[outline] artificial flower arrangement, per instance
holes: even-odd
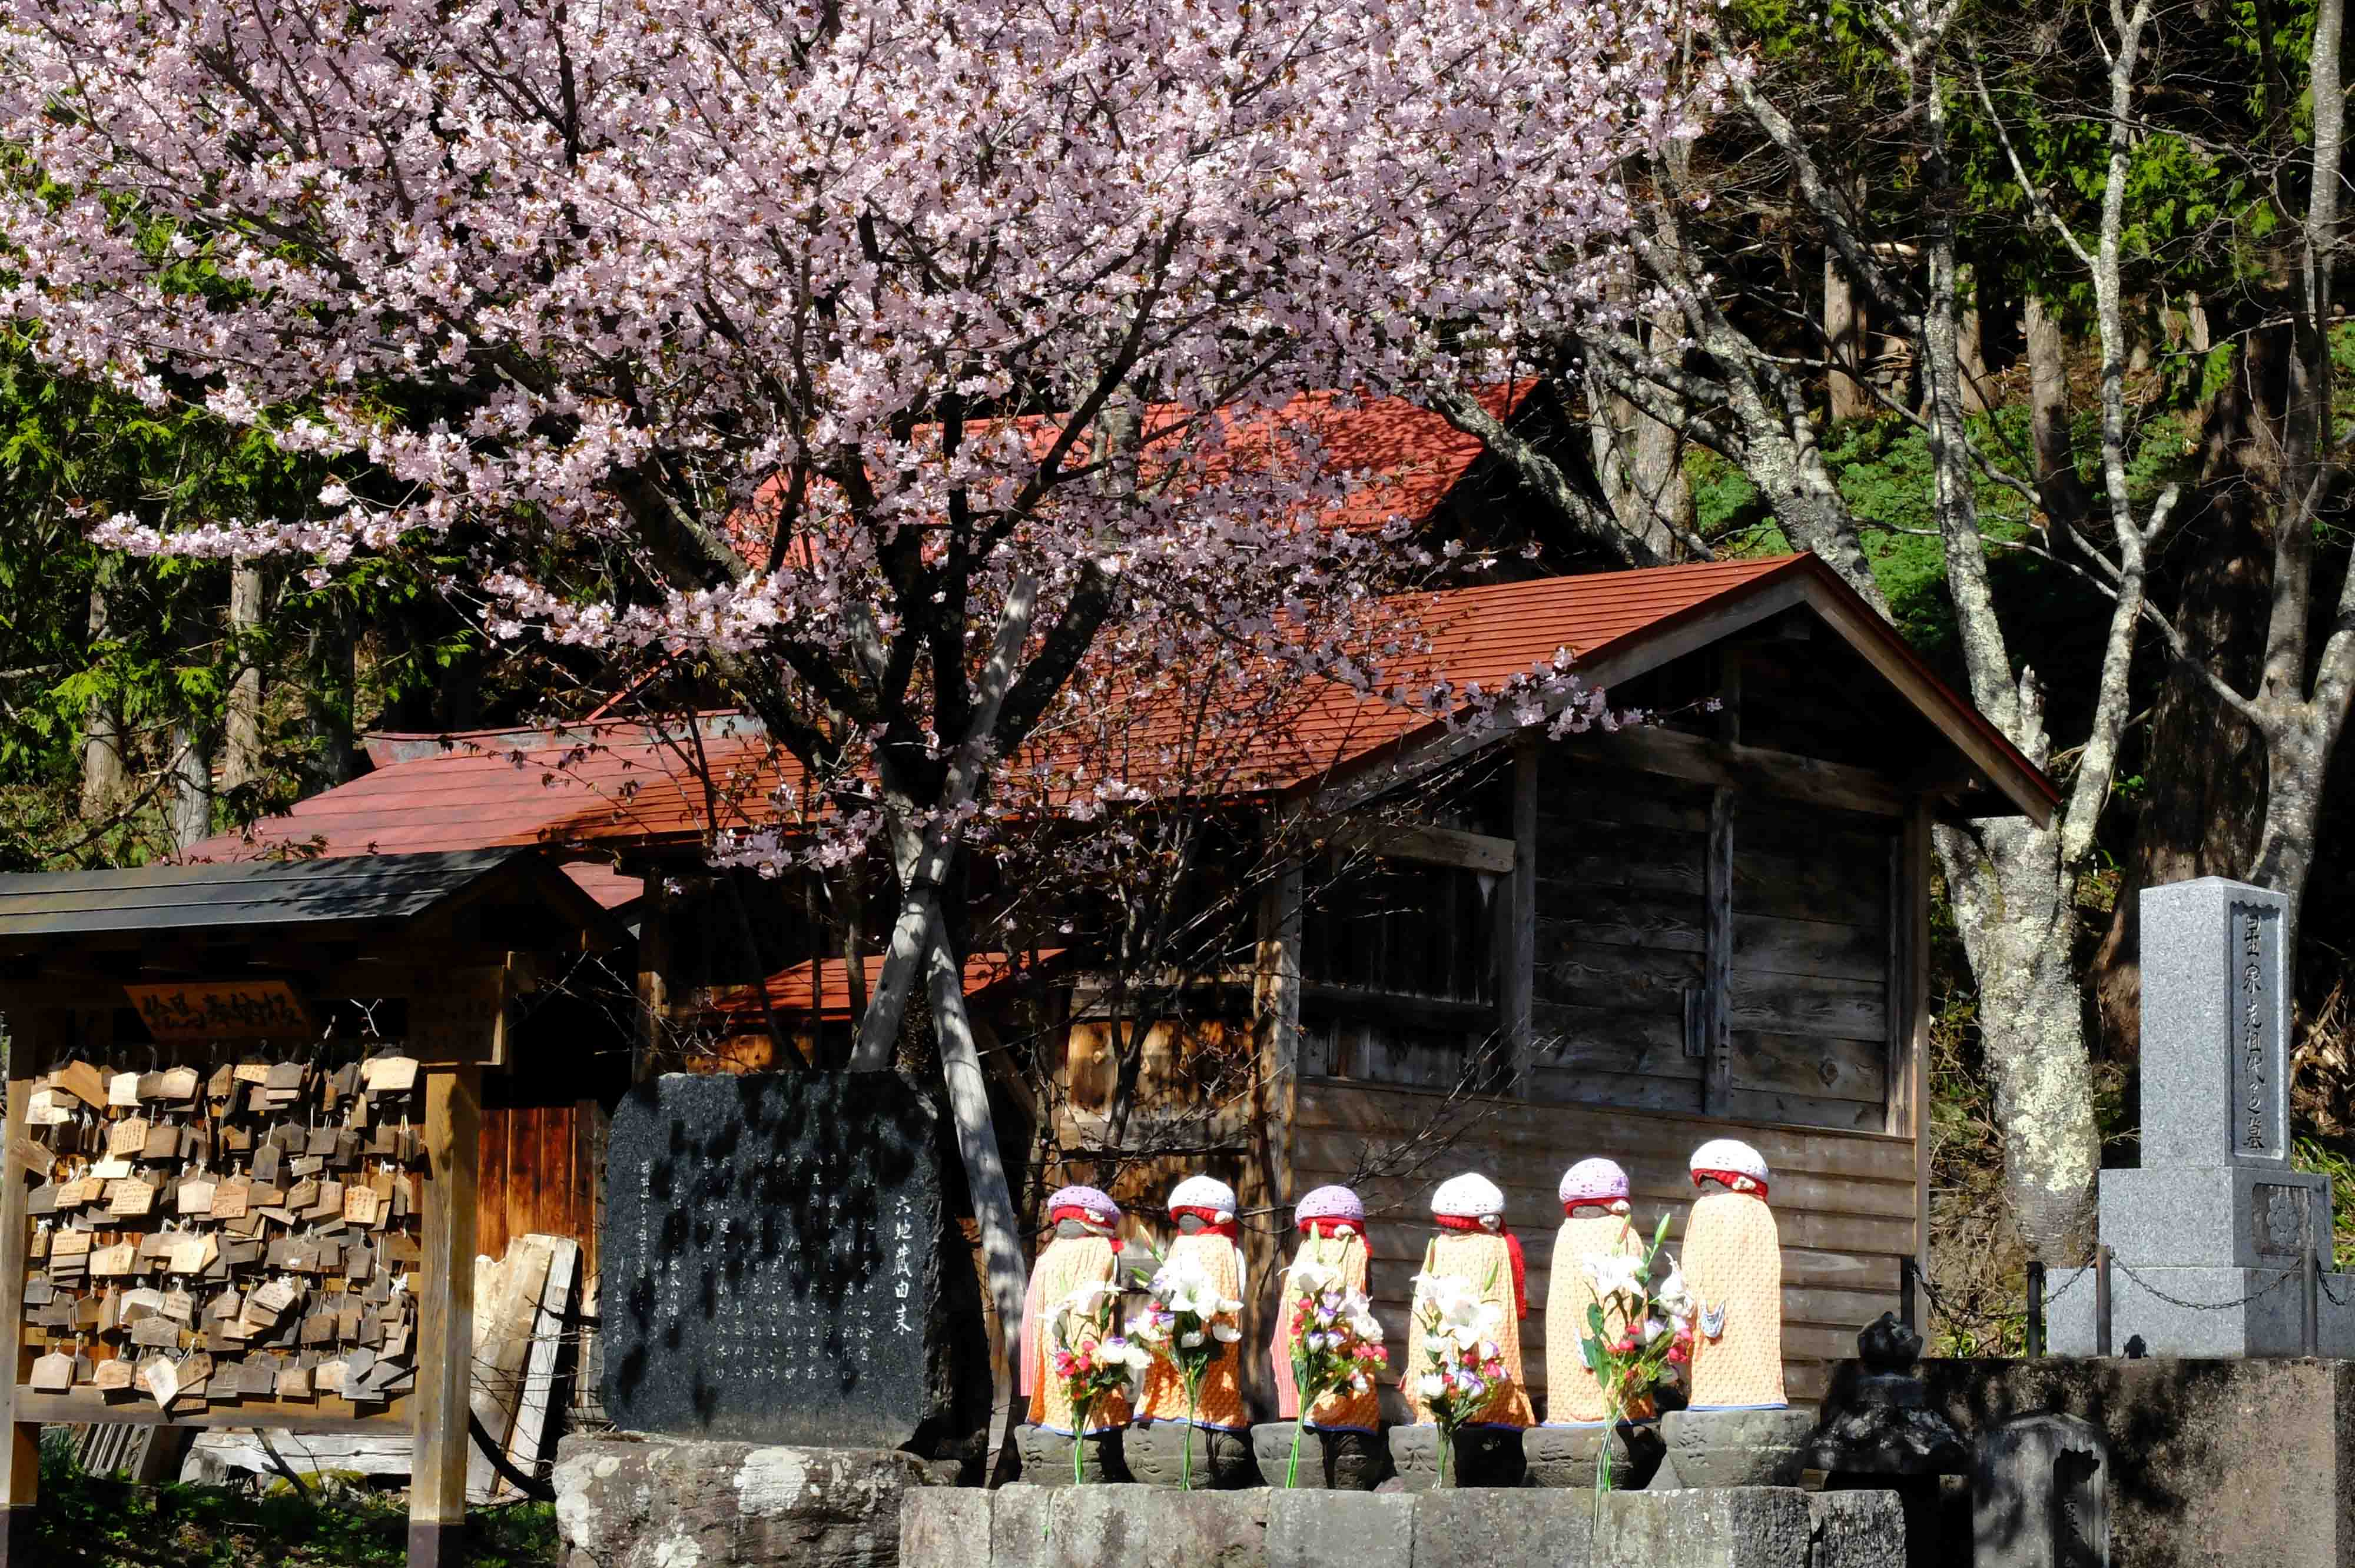
[[[1648,1247],[1640,1257],[1616,1253],[1587,1253],[1580,1260],[1596,1298],[1587,1308],[1588,1332],[1581,1339],[1584,1362],[1598,1383],[1606,1408],[1606,1433],[1624,1419],[1646,1417],[1653,1412],[1655,1390],[1661,1382],[1675,1378],[1691,1358],[1698,1307],[1664,1245],[1670,1218],[1663,1214]],[[1597,1495],[1610,1489],[1610,1446],[1607,1439],[1600,1448]],[[1654,1272],[1665,1262],[1665,1273],[1655,1284]]]
[[[1423,1330],[1423,1367],[1406,1369],[1439,1431],[1438,1484],[1447,1486],[1447,1461],[1457,1431],[1487,1405],[1508,1374],[1501,1351],[1491,1336],[1502,1319],[1502,1310],[1460,1276],[1423,1274],[1414,1277],[1416,1308]]]
[[[1130,1339],[1113,1332],[1113,1299],[1119,1293],[1116,1285],[1100,1282],[1082,1286],[1056,1304],[1049,1330],[1048,1366],[1061,1383],[1074,1413],[1072,1443],[1074,1484],[1084,1484],[1083,1456],[1090,1414],[1109,1397],[1132,1393],[1150,1361],[1149,1352]]]
[[[1217,1283],[1195,1258],[1182,1255],[1173,1259],[1156,1254],[1157,1267],[1146,1287],[1148,1301],[1146,1309],[1131,1318],[1125,1327],[1126,1339],[1145,1354],[1167,1358],[1177,1368],[1187,1394],[1187,1423],[1194,1425],[1203,1379],[1223,1346],[1234,1343],[1241,1337],[1238,1319],[1243,1304],[1239,1300],[1223,1297]],[[1192,1446],[1190,1439],[1184,1446],[1181,1462],[1181,1489],[1191,1489]]]
[[[1365,1293],[1344,1287],[1340,1271],[1315,1259],[1302,1259],[1286,1271],[1294,1288],[1291,1314],[1290,1359],[1300,1401],[1284,1485],[1295,1487],[1297,1466],[1309,1412],[1325,1395],[1346,1389],[1362,1394],[1388,1364],[1380,1328]]]

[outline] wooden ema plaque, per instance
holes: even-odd
[[[127,1062],[78,1057],[39,1078],[11,1084],[7,1171],[27,1185],[18,1284],[15,1422],[124,1422],[273,1427],[312,1433],[415,1428],[423,1322],[436,1272],[425,1244],[428,1213],[441,1194],[429,1169],[428,1092],[435,1077],[401,1046],[379,1046],[363,1059],[256,1044],[202,1061],[140,1070]],[[300,1003],[283,985],[127,987],[157,1031],[231,1029],[243,1040],[300,1014]],[[65,1118],[27,1117],[37,1098],[74,1107]]]

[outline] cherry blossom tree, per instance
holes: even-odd
[[[938,898],[999,767],[1047,717],[1092,651],[1146,662],[1215,646],[1397,696],[1362,621],[1405,558],[1389,529],[1327,525],[1349,478],[1322,471],[1313,428],[1281,412],[1305,388],[1461,387],[1502,370],[1518,346],[1624,298],[1622,161],[1689,133],[1695,103],[1668,85],[1681,0],[445,0],[331,8],[206,0],[13,0],[0,49],[0,122],[18,160],[0,216],[13,269],[0,302],[56,366],[266,435],[341,474],[299,514],[180,524],[128,513],[102,523],[101,542],[148,554],[304,556],[329,575],[360,553],[462,548],[470,566],[445,584],[492,630],[614,658],[694,660],[796,758],[809,794],[778,811],[835,824],[805,854],[879,842],[900,887],[892,947],[862,1031],[861,1062],[882,1058],[920,969],[928,973],[1005,1326],[1018,1318],[1021,1271],[971,1048],[947,1038],[963,1005]]]

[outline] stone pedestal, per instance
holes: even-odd
[[[1299,1489],[1369,1491],[1390,1478],[1392,1468],[1388,1446],[1379,1434],[1348,1431],[1323,1432],[1312,1427],[1302,1432],[1295,1487]],[[1291,1459],[1295,1425],[1290,1422],[1257,1424],[1252,1430],[1252,1444],[1261,1480],[1270,1488],[1285,1488],[1287,1475],[1294,1473]]]
[[[1124,1432],[1118,1429],[1093,1434],[1081,1440],[1085,1447],[1079,1460],[1080,1473],[1075,1478],[1071,1436],[1026,1423],[1016,1429],[1023,1481],[1044,1487],[1071,1485],[1076,1479],[1085,1485],[1129,1480],[1124,1458]]]
[[[553,1475],[562,1568],[730,1568],[733,1565],[805,1564],[813,1568],[894,1568],[900,1560],[902,1496],[936,1482],[922,1460],[898,1451],[772,1446],[731,1442],[643,1438],[624,1435],[565,1437]]]
[[[1797,1485],[1805,1467],[1806,1448],[1817,1423],[1812,1411],[1786,1409],[1764,1410],[1687,1410],[1668,1412],[1660,1424],[1668,1455],[1656,1484],[1681,1488],[1745,1487],[1788,1487]]]
[[[1478,1427],[1459,1430],[1448,1458],[1445,1483],[1448,1488],[1515,1488],[1523,1485],[1526,1472],[1521,1429]],[[1401,1489],[1409,1492],[1424,1492],[1439,1487],[1439,1430],[1434,1424],[1395,1425],[1387,1432],[1390,1452]]]
[[[2047,1413],[2017,1420],[1981,1436],[1972,1481],[1974,1561],[1977,1568],[2106,1568],[2110,1559],[2106,1447],[2101,1431],[2084,1419]]]
[[[1666,1449],[1657,1422],[1622,1422],[1608,1430],[1603,1425],[1541,1425],[1524,1432],[1522,1445],[1529,1482],[1540,1487],[1584,1489],[1596,1485],[1600,1459],[1608,1431],[1612,1489],[1635,1491],[1646,1486],[1659,1470]]]
[[[1186,1483],[1190,1449],[1190,1485],[1196,1490],[1225,1489],[1257,1485],[1260,1479],[1249,1434],[1199,1426],[1182,1421],[1139,1421],[1125,1430],[1122,1455],[1133,1480],[1149,1486],[1178,1488]]]

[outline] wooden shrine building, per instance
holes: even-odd
[[[472,1304],[484,1076],[513,1063],[510,1016],[535,976],[619,935],[597,902],[535,850],[493,849],[0,877],[0,1009],[9,1037],[5,1182],[0,1181],[0,1398],[6,1401],[5,1568],[37,1568],[28,1540],[42,1422],[135,1422],[415,1436],[409,1563],[421,1568],[460,1560],[467,1476]]]
[[[1322,812],[1346,842],[1352,819],[1452,768],[1464,785],[1421,794],[1415,821],[1386,816],[1371,840],[1377,882],[1326,885],[1322,852],[1302,853],[1262,903],[1229,1018],[1148,1032],[1141,1126],[1188,1100],[1191,1065],[1208,1045],[1247,1058],[1243,1079],[1188,1139],[1190,1160],[1235,1182],[1253,1215],[1252,1277],[1272,1290],[1286,1201],[1324,1181],[1356,1181],[1372,1211],[1378,1308],[1400,1332],[1434,1182],[1475,1168],[1503,1184],[1535,1270],[1547,1267],[1561,1169],[1588,1154],[1616,1158],[1633,1175],[1639,1217],[1687,1200],[1686,1155],[1710,1136],[1742,1136],[1771,1161],[1785,1255],[1786,1344],[1793,1397],[1811,1400],[1861,1325],[1897,1302],[1901,1261],[1926,1251],[1926,952],[1934,822],[2054,810],[2053,786],[1819,561],[1796,556],[1492,583],[1432,596],[1432,661],[1455,683],[1495,683],[1567,650],[1576,673],[1648,722],[1550,738],[1545,724],[1465,735],[1336,693],[1324,701],[1314,765],[1249,809]],[[378,737],[376,772],[205,851],[222,859],[304,852],[336,858],[537,844],[634,934],[635,1041],[574,1035],[504,1092],[516,1115],[595,1118],[574,1065],[640,1052],[639,1071],[755,1065],[844,1034],[880,948],[871,929],[856,975],[837,938],[796,922],[805,895],[792,885],[709,874],[707,793],[688,768],[773,768],[774,754],[740,715],[705,716],[694,747],[622,722],[557,733]],[[1033,1199],[1067,1175],[1102,1178],[1151,1222],[1178,1160],[1122,1162],[1099,1146],[1106,1107],[1103,957],[1077,948],[970,958],[966,982],[985,1030],[1001,1140]],[[502,1146],[520,1181],[542,1148],[576,1150],[594,1139],[564,1130]],[[693,1024],[714,1048],[655,1061],[646,1043]],[[1542,1325],[1533,1316],[1524,1343],[1532,1380],[1542,1383]]]

